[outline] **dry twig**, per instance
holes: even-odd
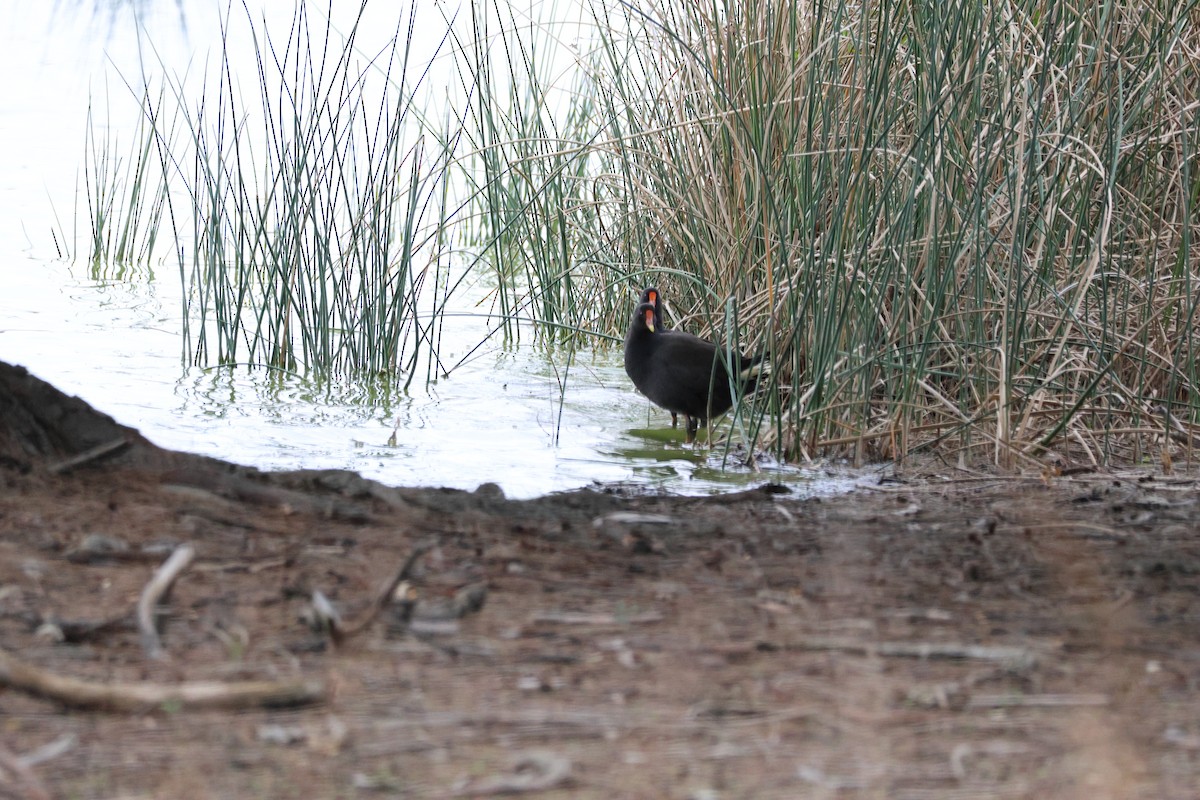
[[[189,545],[180,545],[161,566],[143,590],[137,606],[137,618],[143,647],[148,657],[159,660],[164,657],[161,642],[154,619],[154,609],[158,602],[170,589],[178,575],[185,569],[195,556],[195,549]]]
[[[326,694],[324,683],[317,681],[249,681],[230,683],[207,681],[188,682],[172,685],[145,683],[102,683],[58,675],[22,661],[0,649],[0,686],[5,686],[73,708],[135,713],[166,707],[179,710],[216,709],[244,709],[256,707],[292,707],[324,701]]]
[[[637,624],[646,624],[659,622],[664,619],[663,615],[657,612],[648,612],[633,614],[629,614],[545,611],[536,613],[532,619],[533,623],[572,625],[582,625],[619,626]]]
[[[342,645],[350,638],[364,631],[393,600],[393,596],[401,583],[409,578],[417,560],[434,546],[434,541],[426,541],[417,544],[399,570],[384,587],[360,619],[352,623],[343,623],[340,617],[325,598],[318,592],[314,592],[313,604],[318,616],[324,620],[334,645]]]
[[[131,442],[126,438],[122,437],[89,449],[72,457],[48,466],[48,471],[53,474],[64,474],[80,467],[101,459],[120,451],[129,446]]]
[[[943,642],[871,642],[842,638],[811,637],[785,645],[782,649],[820,651],[838,651],[861,655],[873,655],[885,657],[901,657],[937,660],[972,660],[1001,662],[1020,668],[1031,668],[1037,661],[1037,655],[1028,648],[1009,646],[992,646]]]
[[[969,709],[984,709],[1022,707],[1027,708],[1086,707],[1102,707],[1110,704],[1110,699],[1106,694],[1038,694],[1030,695],[1008,694],[974,694],[965,705]]]

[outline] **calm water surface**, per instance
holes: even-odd
[[[146,55],[148,42],[169,67],[181,73],[211,55],[219,36],[214,3],[177,0],[110,2],[0,2],[0,71],[7,79],[0,101],[0,296],[0,356],[79,396],[163,446],[210,455],[266,469],[347,468],[394,485],[436,485],[472,489],[485,482],[497,482],[509,496],[525,497],[600,483],[628,482],[680,493],[720,491],[770,479],[794,483],[808,491],[835,491],[853,486],[854,478],[788,468],[751,473],[708,453],[683,446],[679,432],[667,433],[670,418],[632,391],[615,348],[569,355],[485,345],[449,376],[427,386],[421,377],[409,389],[350,385],[315,386],[298,377],[242,368],[204,369],[186,366],[182,352],[180,283],[173,263],[121,280],[93,280],[85,266],[60,260],[51,232],[59,223],[71,229],[89,101],[99,108],[116,135],[132,133],[138,111],[120,79],[162,69]],[[463,315],[448,321],[443,355],[452,363],[467,355],[486,331],[487,320]],[[266,4],[287,25],[291,3]]]

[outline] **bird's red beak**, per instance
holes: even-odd
[[[654,320],[654,312],[652,309],[648,309],[643,312],[646,326],[649,331],[653,333],[655,331]]]

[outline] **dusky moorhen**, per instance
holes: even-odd
[[[734,403],[729,374],[719,349],[713,343],[686,332],[663,330],[659,322],[658,302],[640,302],[636,310],[625,339],[624,367],[636,387],[655,404],[674,413],[684,414],[686,421],[686,441],[691,443],[700,424],[728,411]],[[736,352],[733,367],[737,372],[736,391],[739,396],[752,391],[763,368],[764,356],[748,357]],[[657,290],[647,289],[642,296],[658,298]]]

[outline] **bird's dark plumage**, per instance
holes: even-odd
[[[763,365],[763,356],[747,357],[734,352],[731,367],[737,379],[731,382],[722,352],[713,343],[685,332],[662,330],[659,302],[642,302],[637,307],[625,339],[625,369],[635,386],[652,402],[674,413],[683,414],[687,417],[687,440],[691,442],[699,425],[726,412],[732,407],[735,397],[753,391]],[[642,294],[644,299],[651,291],[656,298],[658,291],[649,289]]]

